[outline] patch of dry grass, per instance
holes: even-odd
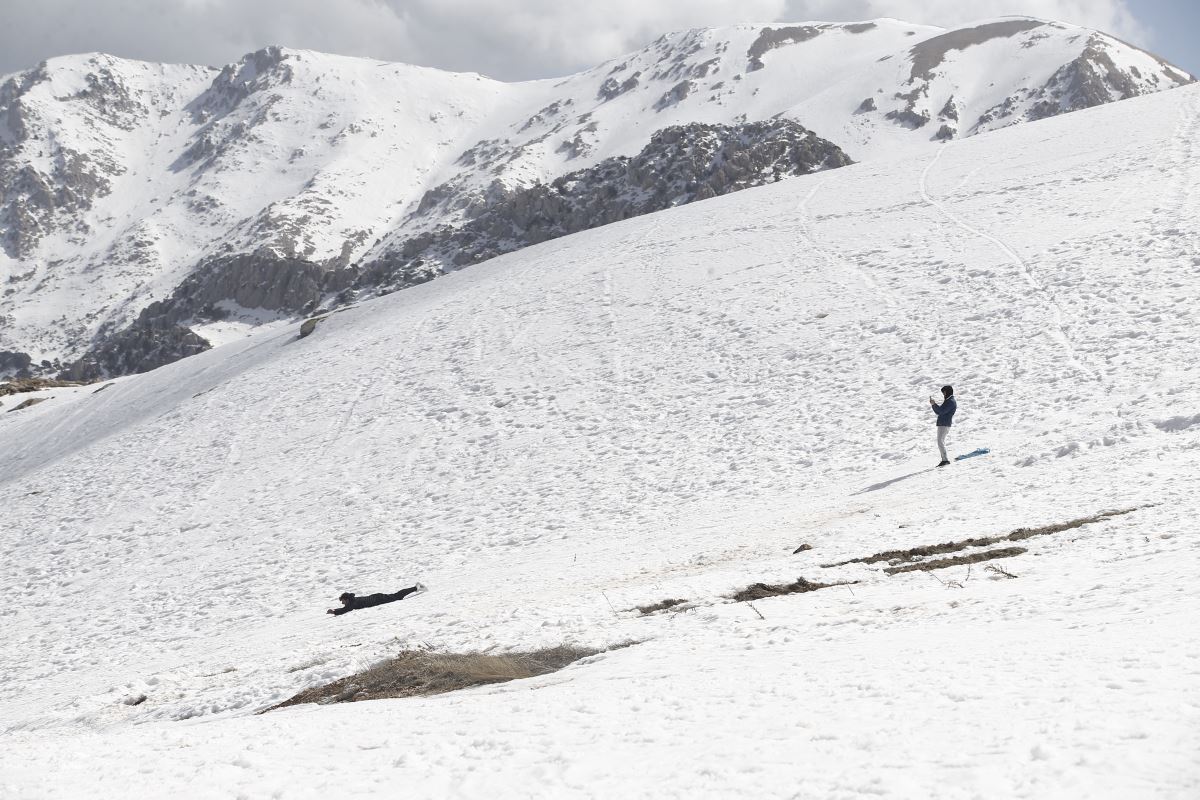
[[[883,571],[889,575],[915,571],[926,571],[1016,556],[1027,552],[1026,548],[1016,547],[1011,547],[968,554],[942,559],[937,559],[888,568]]]
[[[777,584],[755,583],[729,596],[729,598],[737,602],[743,602],[790,594],[804,593],[837,586],[850,585],[858,581],[829,583],[829,584],[813,582],[801,577],[794,582],[787,584]]]
[[[562,646],[535,651],[490,654],[482,653],[443,653],[420,651],[406,651],[358,673],[324,685],[307,689],[265,711],[305,703],[324,704],[378,699],[433,695],[471,687],[527,678],[554,672],[580,659],[600,652],[592,649]]]
[[[933,555],[940,555],[960,551],[968,548],[989,546],[1002,542],[1015,542],[1039,536],[1051,535],[1133,512],[1139,508],[1121,509],[1045,526],[1029,528],[1021,528],[1004,535],[966,539],[957,541],[916,547],[903,550],[882,551],[873,555],[830,564],[820,565],[824,568],[838,567],[856,563],[869,564],[885,561],[894,564],[910,562]],[[887,570],[892,575],[894,570]]]
[[[647,615],[679,606],[688,602],[686,599],[679,598],[663,599],[657,603],[641,606],[636,606],[636,610],[643,615]]]

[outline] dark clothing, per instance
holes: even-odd
[[[336,615],[347,613],[353,610],[368,608],[401,600],[418,590],[418,586],[413,586],[394,593],[377,593],[360,597],[348,593],[342,597],[343,607],[339,609],[333,609],[329,612]]]
[[[952,427],[952,418],[956,411],[956,401],[952,395],[944,400],[941,405],[931,402],[932,407],[937,416],[936,423],[937,427]]]

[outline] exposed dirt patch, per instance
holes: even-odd
[[[536,651],[494,654],[472,653],[441,653],[421,651],[406,651],[355,674],[324,685],[307,689],[263,712],[305,703],[325,704],[379,699],[434,695],[471,687],[533,677],[554,672],[580,659],[601,652],[593,649],[560,646]]]
[[[887,568],[883,571],[890,575],[907,572],[936,570],[956,566],[1016,556],[1027,552],[1027,548],[1017,547],[1011,547],[973,553],[949,558],[937,559],[899,566]]]
[[[971,538],[957,541],[898,550],[882,551],[873,555],[830,564],[820,565],[824,568],[832,568],[857,563],[869,564],[881,562],[896,564],[915,561],[931,556],[951,553],[974,547],[985,547],[1004,542],[1016,542],[1039,536],[1051,535],[1133,512],[1139,508],[1130,508],[1121,510],[1105,512],[1060,523],[1032,528],[1021,528],[1004,535],[989,537]]]
[[[855,581],[828,583],[820,583],[809,581],[800,576],[795,582],[788,584],[774,584],[756,583],[737,592],[729,597],[736,602],[752,601],[782,595],[804,593],[837,586],[850,585],[859,582]]]
[[[954,30],[926,40],[910,49],[912,64],[910,79],[932,80],[934,69],[942,63],[950,51],[963,50],[975,45],[980,45],[992,39],[1010,37],[1022,32],[1046,25],[1043,21],[1030,19],[1017,19],[987,23],[974,27]]]
[[[60,380],[47,378],[19,378],[0,383],[0,396],[39,391],[45,389],[71,387],[84,385],[89,382]]]
[[[665,599],[657,603],[643,606],[637,606],[636,609],[643,615],[647,615],[679,606],[688,602],[686,599],[676,598],[671,599]]]
[[[8,409],[8,413],[22,410],[46,401],[53,398],[39,397],[37,398],[30,398],[22,402],[10,409]]]

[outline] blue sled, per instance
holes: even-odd
[[[973,457],[985,455],[991,451],[987,448],[979,448],[971,452],[956,456],[954,460],[959,461]]]

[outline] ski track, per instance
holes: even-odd
[[[948,143],[938,146],[935,154],[921,174],[919,188],[922,198],[958,227],[995,245],[1017,269],[1028,285],[1044,299],[1051,312],[1054,329],[1052,334],[1064,349],[1070,362],[1078,371],[1091,377],[1102,384],[1105,379],[1102,372],[1084,366],[1080,360],[1070,335],[1064,324],[1065,315],[1057,298],[1039,282],[1026,262],[1014,249],[1001,239],[975,227],[953,212],[942,202],[934,199],[928,192],[928,176],[950,146]]]

